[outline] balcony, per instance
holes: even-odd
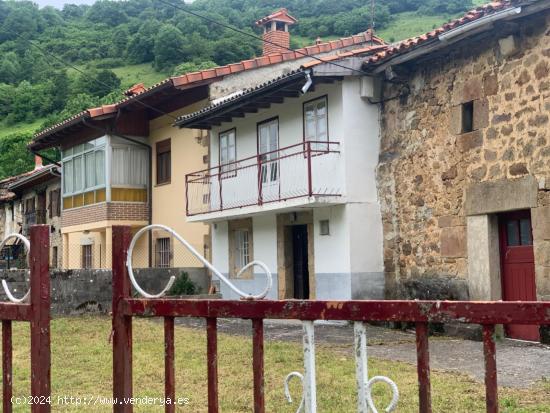
[[[274,209],[289,208],[314,204],[341,203],[343,184],[340,161],[339,142],[312,142],[308,141],[274,151],[236,161],[186,175],[186,195],[187,215],[190,221],[211,220],[237,215],[257,213]]]

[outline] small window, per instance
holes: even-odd
[[[531,220],[528,218],[520,218],[518,219],[511,219],[507,220],[505,225],[506,231],[506,244],[511,247],[518,246],[533,245],[532,235]]]
[[[462,133],[466,133],[474,131],[473,130],[473,125],[474,103],[475,102],[472,101],[462,104]]]
[[[93,247],[92,243],[87,245],[82,245],[81,248],[82,248],[81,253],[81,265],[83,269],[91,269],[93,266]]]
[[[53,268],[57,268],[58,266],[58,248],[57,246],[53,246],[52,248],[51,267]]]
[[[249,245],[249,234],[248,230],[236,230],[235,232],[236,260],[235,258],[236,269],[239,270],[246,266],[250,262]]]
[[[157,177],[156,181],[157,185],[162,184],[171,183],[171,139],[167,139],[156,143],[156,159],[157,163],[156,167],[157,173]]]
[[[320,220],[320,235],[325,236],[331,235],[330,234],[330,229],[329,220]]]
[[[236,133],[235,129],[231,129],[233,130],[226,131],[219,134],[219,156],[221,168],[221,172],[225,173],[235,171],[236,167],[235,160],[236,162]],[[234,174],[230,174],[226,175],[224,173],[223,178],[224,177],[234,176]]]
[[[168,237],[161,238],[157,238],[156,243],[156,267],[165,268],[170,267],[170,259],[171,255],[170,238]]]
[[[328,106],[326,97],[322,97],[322,98],[311,101],[304,104],[303,114],[304,118],[304,140],[308,141],[323,142],[328,141]],[[319,146],[326,148],[326,145],[315,145],[313,146],[319,149]]]

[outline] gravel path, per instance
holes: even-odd
[[[507,339],[497,343],[497,364],[499,386],[525,388],[544,378],[550,379],[550,347],[534,343],[527,343]],[[464,373],[481,382],[484,378],[484,365],[482,343],[474,341],[451,338],[438,337],[430,339],[430,359],[432,369]],[[368,325],[367,331],[368,343],[368,354],[373,357],[416,364],[416,356],[415,337],[413,333]],[[336,344],[345,351],[352,351],[353,329],[349,324],[322,323],[316,324],[315,332],[316,342],[324,344]],[[302,340],[301,322],[292,320],[266,320],[264,329],[265,339],[298,342]],[[218,331],[229,334],[247,336],[251,336],[251,322],[247,320],[221,319],[218,322]],[[203,319],[180,318],[176,320],[178,325],[194,328],[203,328],[205,324]]]

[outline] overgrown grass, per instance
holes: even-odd
[[[31,122],[25,122],[13,124],[8,126],[3,123],[5,122],[0,122],[0,139],[8,135],[15,133],[24,133],[29,132],[33,133],[37,131],[45,120],[40,118],[35,120]]]
[[[111,69],[121,80],[121,84],[124,86],[131,86],[137,83],[144,83],[146,87],[150,86],[169,77],[169,73],[158,72],[153,68],[151,63],[144,63],[142,64],[121,66]]]
[[[93,396],[110,397],[112,393],[110,327],[110,319],[105,317],[58,318],[52,322],[52,399],[54,412],[112,412],[111,406],[63,406],[57,404],[58,396],[88,397]],[[219,383],[221,410],[225,412],[251,412],[253,403],[251,355],[251,339],[219,334]],[[354,361],[349,349],[322,346],[317,346],[317,372],[319,412],[350,412],[355,410],[355,386]],[[205,335],[203,331],[176,328],[176,397],[189,397],[190,404],[177,411],[207,412]],[[134,325],[134,397],[162,397],[164,382],[162,324],[146,320],[135,320]],[[287,404],[283,396],[282,381],[288,372],[302,370],[301,346],[296,343],[266,341],[265,347],[265,388],[268,412],[295,412],[297,406]],[[484,386],[465,376],[451,373],[432,372],[433,407],[435,412],[473,412],[484,411]],[[418,412],[417,379],[415,366],[404,363],[370,358],[368,371],[371,376],[381,374],[389,376],[397,382],[401,395],[398,412]],[[550,383],[544,383],[527,390],[501,389],[501,412],[550,412]],[[15,324],[14,329],[14,396],[28,395],[30,390],[29,334],[27,324]],[[388,391],[381,385],[373,390],[380,406],[389,401]],[[162,412],[162,406],[136,406],[135,412]],[[292,392],[299,401],[300,387],[294,382]],[[29,411],[27,407],[16,406],[15,412]]]

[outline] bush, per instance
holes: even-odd
[[[194,295],[199,293],[199,290],[193,282],[191,281],[187,272],[182,272],[176,279],[173,285],[167,294],[171,296],[188,295]]]

